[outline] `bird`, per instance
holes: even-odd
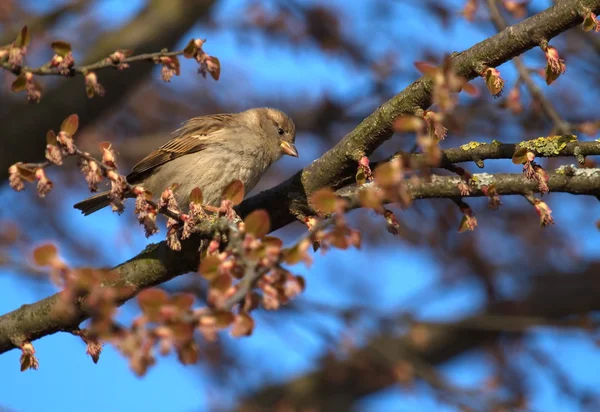
[[[262,106],[235,113],[210,114],[189,119],[172,133],[172,138],[137,163],[126,177],[128,183],[135,186],[140,186],[158,196],[166,189],[175,184],[179,184],[174,191],[174,198],[180,206],[188,206],[191,191],[197,186],[202,191],[204,204],[212,206],[220,206],[223,191],[234,179],[243,182],[245,195],[252,190],[269,167],[280,159],[283,155],[299,157],[295,144],[296,131],[294,121],[283,112],[277,109]],[[110,191],[105,191],[75,204],[75,208],[87,216],[111,204]],[[128,193],[127,197],[134,197],[133,193]]]

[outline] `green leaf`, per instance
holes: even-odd
[[[72,136],[75,134],[78,128],[79,124],[79,119],[77,114],[73,114],[69,116],[62,122],[61,127],[61,131],[65,132],[67,135]]]
[[[58,140],[57,142],[56,134],[52,131],[54,130],[49,130],[46,135],[46,141],[47,145],[58,145]]]
[[[515,164],[525,164],[527,161],[527,154],[528,150],[526,147],[522,147],[518,149],[517,149],[513,155],[512,158],[512,162]]]
[[[190,196],[190,202],[196,204],[201,205],[203,202],[203,195],[201,189],[198,187],[196,187],[191,191]]]
[[[257,238],[262,239],[270,230],[270,218],[267,212],[263,209],[259,209],[254,211],[247,216],[244,220],[246,234],[247,233],[251,234]]]
[[[52,244],[47,244],[37,247],[33,252],[33,258],[36,265],[41,266],[49,266],[57,258],[58,252],[56,246]]]
[[[287,249],[283,249],[283,258],[285,262],[290,265],[296,264],[302,261],[308,261],[309,257],[307,252],[308,248],[311,244],[310,240],[304,239],[292,247]]]
[[[62,41],[55,41],[51,43],[51,47],[56,54],[62,57],[65,57],[72,49],[70,44],[66,42]]]
[[[18,34],[18,35],[15,42],[15,46],[20,48],[28,46],[30,42],[30,34],[27,26],[24,26]]]
[[[224,189],[222,194],[222,198],[226,200],[230,200],[235,206],[241,203],[244,197],[244,187],[243,183],[239,180],[234,180]]]

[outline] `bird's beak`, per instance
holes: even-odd
[[[280,144],[281,149],[284,154],[294,157],[299,157],[297,150],[294,144],[290,143],[286,141],[282,141]]]

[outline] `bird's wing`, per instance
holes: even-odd
[[[206,136],[227,126],[232,118],[231,114],[217,114],[215,115],[203,116],[189,120],[179,129],[175,132],[176,136],[151,153],[135,165],[127,177],[128,182],[135,183],[143,178],[143,175],[155,168],[181,156],[201,151],[210,144],[205,137]]]

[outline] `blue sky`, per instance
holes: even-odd
[[[86,355],[83,343],[70,335],[58,334],[34,342],[41,369],[19,373],[18,350],[0,356],[1,383],[0,388],[0,405],[16,411],[66,411],[143,410],[202,411],[215,403],[225,406],[232,395],[225,389],[218,390],[201,367],[184,367],[171,358],[163,359],[142,379],[135,377],[122,356],[106,345],[98,364],[94,365]],[[308,289],[298,300],[322,302],[341,307],[357,303],[357,297],[348,291],[358,287],[371,294],[369,303],[377,313],[389,313],[406,306],[413,308],[425,319],[452,320],[474,311],[486,301],[482,292],[467,281],[439,295],[421,311],[422,301],[406,303],[414,294],[438,280],[444,269],[427,251],[409,247],[390,237],[391,248],[364,247],[361,251],[332,251],[324,256],[317,254],[310,270],[298,264],[294,271],[307,277]],[[219,56],[223,69],[221,81],[208,86],[220,89],[225,100],[243,83],[249,96],[259,89],[277,106],[277,99],[287,100],[296,95],[316,99],[325,93],[340,99],[359,99],[370,81],[367,75],[333,57],[324,57],[316,50],[309,48],[298,54],[260,38],[252,39],[251,53],[228,31],[216,32],[197,26],[186,37],[207,37],[206,51]],[[277,381],[307,371],[316,366],[316,359],[324,350],[323,343],[291,323],[284,326],[286,337],[277,336],[283,331],[271,321],[276,314],[260,314],[257,319],[257,328],[252,338],[230,342],[248,365],[261,361],[261,374],[266,380]],[[591,388],[600,386],[600,377],[590,365],[600,365],[599,351],[580,333],[541,329],[528,338],[538,346],[557,354],[555,361],[570,371],[578,383]],[[429,34],[414,43],[423,47],[427,45],[450,52],[466,48],[491,34],[456,23],[443,30],[431,24],[421,10],[406,1],[394,9],[400,22],[393,33],[410,40],[414,32]],[[106,250],[122,235],[124,216],[119,217],[106,210],[86,218],[69,206],[86,194],[75,189],[49,196],[50,201],[64,203],[64,224],[70,229],[98,236],[98,248]],[[364,399],[356,407],[362,412],[372,411],[455,410],[439,403],[426,385],[418,384],[414,392],[392,388]],[[598,232],[591,223],[581,221],[581,216],[599,215],[598,202],[568,203],[563,196],[550,195],[561,206],[553,207],[556,222],[575,228],[569,233],[582,245],[584,257],[598,257]],[[53,293],[53,288],[20,279],[15,273],[0,272],[0,314]],[[477,387],[490,372],[492,364],[486,353],[479,352],[466,355],[443,366],[441,371],[460,385]],[[556,411],[575,410],[572,402],[562,399],[544,373],[523,358],[523,365],[531,367],[531,381],[541,389],[533,401],[533,410]],[[144,2],[98,1],[93,12],[99,16],[113,16],[109,24],[116,25],[128,18]],[[131,233],[131,240],[103,255],[103,264],[114,265],[135,255],[148,243],[139,229]],[[275,180],[282,181],[297,168],[309,163],[321,153],[309,141],[298,138],[298,146],[303,158],[285,160],[290,166],[284,174],[276,175]],[[358,18],[368,12],[368,1],[336,1],[357,25],[344,30],[360,32],[364,19]],[[176,90],[193,87],[204,80],[194,75],[195,67],[189,62],[184,62],[181,76],[168,85]],[[313,313],[307,321],[334,335],[342,332],[341,324]],[[243,0],[227,0],[215,12],[218,19],[230,19]],[[410,67],[415,57],[409,41],[399,45],[403,67]],[[386,287],[373,289],[357,268],[368,268]],[[132,319],[137,309],[135,303],[129,303],[120,310],[120,318],[125,322]],[[380,53],[377,38],[384,43],[387,33],[382,28],[367,53]],[[3,201],[11,203],[23,194],[14,194],[4,187],[0,192]],[[397,79],[397,91],[418,77],[416,70],[413,78]],[[64,251],[65,255],[73,265],[82,263],[74,252]],[[52,238],[51,232],[34,233],[37,242]],[[515,78],[510,65],[503,73],[508,83]],[[381,221],[373,219],[373,224],[382,227],[381,236],[388,236]],[[29,2],[41,9],[54,2]],[[533,1],[534,7],[544,7],[549,2]],[[540,59],[541,52],[537,51],[527,58]],[[484,201],[472,203],[480,208],[486,207]],[[509,243],[504,253],[514,253]],[[506,168],[510,162],[494,165]],[[339,276],[344,276],[344,282],[336,281]],[[240,69],[247,77],[238,77]],[[479,220],[483,230],[487,222]],[[461,6],[461,1],[447,2]],[[3,217],[11,217],[10,210]]]

